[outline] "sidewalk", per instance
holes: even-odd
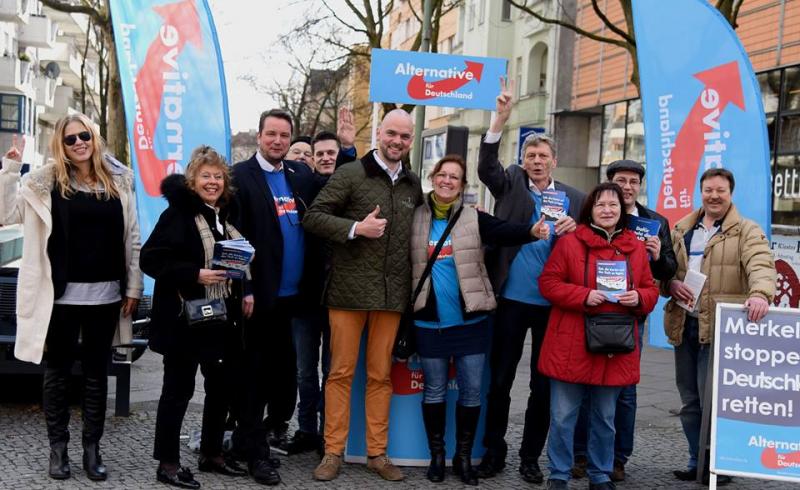
[[[57,482],[46,477],[47,445],[43,417],[39,405],[15,403],[0,403],[0,432],[3,441],[0,453],[0,488],[41,489],[62,488],[67,489],[102,488],[161,489],[170,488],[155,481],[156,462],[151,457],[156,408],[161,386],[161,357],[148,351],[133,367],[131,393],[132,413],[129,418],[112,417],[110,410],[105,434],[102,443],[102,453],[111,475],[109,481],[101,483],[90,482],[81,468],[80,425],[78,410],[73,406],[71,426],[72,440],[70,444],[73,478],[64,482]],[[672,352],[647,348],[643,354],[635,451],[626,468],[628,478],[618,487],[630,489],[704,489],[699,484],[679,482],[672,475],[672,470],[685,466],[687,449],[678,418],[668,412],[681,406],[674,383]],[[277,488],[465,488],[450,472],[445,484],[433,485],[424,478],[425,468],[404,468],[408,480],[400,484],[385,483],[361,465],[345,465],[340,477],[331,484],[315,483],[310,475],[319,460],[314,453],[289,457],[281,456],[283,485]],[[521,438],[529,375],[529,343],[520,366],[512,395],[509,434],[510,453],[506,470],[495,478],[481,481],[480,489],[544,488],[523,482],[517,471],[519,461],[516,454]],[[183,445],[182,463],[190,468],[205,489],[264,488],[248,478],[233,478],[196,472],[196,455]],[[183,433],[199,428],[202,408],[202,378],[198,378],[197,390],[186,418]],[[800,485],[737,478],[727,489],[777,489],[800,488]],[[570,489],[588,488],[588,479],[570,482]],[[547,461],[544,455],[539,463],[546,469]]]

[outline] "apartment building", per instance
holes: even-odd
[[[37,0],[0,0],[0,94],[0,148],[3,152],[9,147],[13,134],[21,135],[26,142],[23,160],[37,166],[45,162],[49,151],[47,147],[56,121],[61,117],[72,112],[83,111],[97,122],[100,114],[96,107],[99,103],[100,83],[98,75],[99,60],[93,31],[89,27],[88,18],[82,15],[62,13],[45,7]]]

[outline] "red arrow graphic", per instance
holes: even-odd
[[[421,100],[434,98],[438,96],[429,93],[445,92],[450,92],[459,88],[465,85],[474,79],[479,82],[482,74],[484,64],[469,61],[465,61],[466,69],[459,74],[453,77],[432,82],[426,82],[422,74],[413,76],[409,81],[407,88],[408,93],[412,98]],[[467,77],[467,73],[471,73],[473,77]]]
[[[657,211],[668,219],[671,227],[692,210],[693,197],[697,176],[707,143],[704,134],[714,130],[704,122],[704,118],[711,117],[718,122],[727,105],[731,103],[743,110],[745,110],[738,64],[734,61],[695,74],[694,77],[700,80],[705,86],[704,92],[699,95],[678,134],[671,155],[673,170],[670,181],[666,172],[662,180],[657,207]],[[705,92],[713,89],[718,95],[717,104],[710,109],[706,107],[713,98]],[[718,111],[715,117],[713,111]]]
[[[167,174],[168,167],[174,165],[175,161],[163,160],[156,155],[153,149],[153,138],[160,115],[165,85],[168,79],[173,81],[172,74],[177,72],[177,60],[188,42],[197,48],[202,48],[202,36],[199,16],[194,0],[183,0],[173,3],[152,7],[163,19],[163,25],[147,50],[145,61],[135,78],[135,89],[141,121],[143,141],[140,137],[134,146],[137,157],[140,176],[148,195],[155,196],[160,195],[160,183]]]
[[[794,467],[798,467],[800,464],[800,452],[793,452],[781,454],[778,454],[776,448],[765,448],[762,453],[761,458],[761,463],[765,468],[774,469],[784,469]]]

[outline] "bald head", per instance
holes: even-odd
[[[412,119],[409,113],[401,109],[394,109],[385,115],[378,129],[378,150],[380,158],[390,165],[398,164],[407,154],[410,150],[414,134],[414,128]]]

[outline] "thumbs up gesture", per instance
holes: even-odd
[[[375,209],[371,212],[361,221],[357,222],[355,231],[355,235],[373,239],[380,238],[384,233],[387,224],[387,220],[383,218],[379,218],[380,209],[379,205],[376,205]]]
[[[541,240],[548,240],[550,233],[550,226],[545,221],[545,217],[543,214],[538,221],[531,227],[530,232],[531,236]]]

